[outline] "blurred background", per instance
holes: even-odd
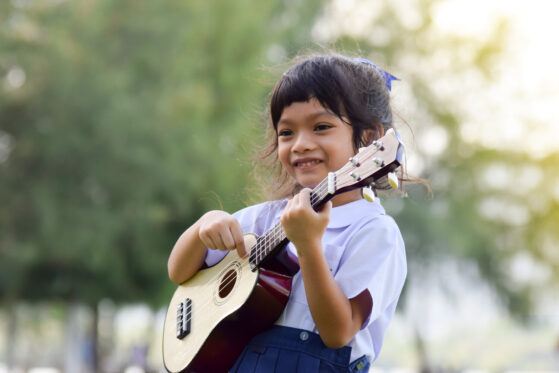
[[[406,140],[408,173],[428,180],[434,192],[430,198],[422,186],[407,186],[407,198],[383,196],[383,202],[400,226],[408,249],[409,275],[399,307],[373,372],[559,372],[559,54],[557,46],[559,3],[554,1],[408,0],[214,0],[165,1],[105,0],[4,0],[0,2],[0,372],[162,372],[161,337],[165,308],[175,288],[166,275],[167,256],[179,235],[208,209],[220,208],[233,212],[258,197],[250,191],[253,150],[264,130],[267,95],[290,59],[298,54],[332,48],[351,56],[364,56],[402,79],[393,84],[392,97],[398,117],[396,125]]]

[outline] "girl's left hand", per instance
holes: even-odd
[[[332,204],[329,200],[319,212],[314,211],[310,202],[311,189],[305,188],[288,201],[287,205],[282,214],[280,221],[289,240],[294,244],[298,251],[304,247],[321,245],[322,238],[329,221]]]

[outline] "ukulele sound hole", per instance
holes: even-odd
[[[237,273],[235,269],[230,269],[224,276],[221,281],[218,292],[218,294],[220,298],[224,298],[228,296],[231,292],[233,289],[237,279]]]

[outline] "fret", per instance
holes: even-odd
[[[256,270],[267,257],[272,252],[287,239],[281,223],[277,223],[263,235],[258,238],[256,244],[250,254],[250,262],[253,270]],[[334,194],[331,191],[333,186],[331,185],[334,178],[332,174],[328,177],[321,181],[311,192],[311,206],[316,210]]]

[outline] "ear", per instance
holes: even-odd
[[[383,125],[377,125],[375,129],[367,129],[363,131],[362,138],[362,143],[365,147],[366,146],[370,145],[373,141],[378,139],[384,136],[384,130],[382,126]]]
[[[379,125],[377,126],[378,130],[378,137],[374,140],[376,140],[384,136],[384,129],[382,125]]]

